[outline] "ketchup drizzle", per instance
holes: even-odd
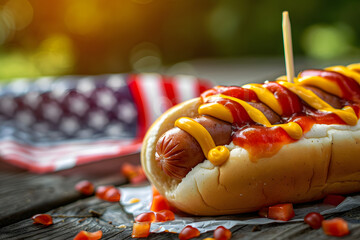
[[[220,97],[219,98],[213,99],[208,99],[210,100],[205,102],[207,103],[214,102],[219,103],[227,107],[230,111],[232,115],[234,120],[233,127],[240,127],[244,125],[245,124],[254,124],[254,122],[250,117],[247,112],[242,105],[236,102],[229,99],[225,99]],[[228,96],[232,96],[233,97],[232,95],[228,95]]]
[[[360,87],[359,85],[355,80],[344,75],[333,71],[319,70],[305,70],[299,74],[299,77],[312,76],[319,76],[327,79],[334,82],[338,85],[342,92],[343,96],[344,99],[349,100],[360,103]]]
[[[286,133],[286,131],[279,127],[269,127],[253,125],[254,126],[246,126],[233,133],[233,143],[248,150],[250,154],[248,155],[252,161],[256,161],[256,159],[263,157],[270,157],[277,153],[283,145],[291,143],[295,141]]]
[[[280,150],[282,146],[296,141],[289,136],[286,131],[279,127],[267,127],[254,123],[244,108],[238,103],[231,100],[219,97],[214,99],[207,100],[207,102],[215,102],[225,105],[231,112],[234,119],[232,130],[232,140],[234,144],[243,148],[250,152],[250,158],[254,161],[259,158],[266,157],[270,157]],[[281,123],[292,122],[298,123],[302,129],[304,134],[310,130],[314,124],[337,124],[342,125],[346,124],[340,117],[333,113],[320,111],[309,106],[300,98],[295,94],[286,88],[275,82],[266,82],[263,86],[273,93],[275,97],[279,102],[283,110],[282,121]],[[300,77],[307,76],[321,76],[337,83],[342,91],[345,100],[342,101],[343,106],[351,106],[359,118],[360,114],[360,87],[356,81],[336,72],[321,70],[306,70],[299,74]],[[222,94],[240,99],[249,102],[260,102],[256,94],[252,90],[239,87],[233,87],[218,86],[204,92],[201,96],[204,101],[207,96],[218,94]]]
[[[281,106],[283,111],[283,115],[282,116],[286,117],[290,116],[295,113],[301,112],[303,109],[303,105],[301,101],[298,96],[286,88],[282,86],[276,82],[269,82],[264,84],[264,88],[265,87],[274,94],[275,97],[279,102]]]

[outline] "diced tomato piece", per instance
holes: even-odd
[[[158,195],[153,197],[152,204],[150,210],[155,212],[159,212],[159,211],[167,209],[168,211],[170,208],[170,206],[166,198],[161,195]]]
[[[222,226],[220,226],[216,228],[214,232],[214,236],[215,240],[227,240],[231,239],[232,234],[230,230]]]
[[[124,163],[121,170],[122,173],[131,183],[136,184],[147,180],[145,173],[142,168],[141,165],[135,165],[128,163]]]
[[[135,222],[133,225],[132,237],[135,238],[141,238],[148,237],[150,233],[151,222]]]
[[[75,185],[75,189],[79,192],[84,195],[92,195],[94,192],[94,186],[91,182],[87,180],[84,180],[79,182]]]
[[[37,214],[32,217],[32,219],[34,224],[41,224],[47,226],[51,225],[53,224],[53,220],[51,215],[47,214]]]
[[[139,214],[136,218],[135,216],[135,221],[138,222],[154,222],[155,220],[155,216],[154,212],[145,212],[147,213],[143,213]]]
[[[155,218],[155,222],[166,222],[167,220],[166,221],[166,216],[165,216],[161,214],[156,213]]]
[[[175,220],[175,215],[172,211],[165,209],[163,210],[162,210],[156,213],[155,221],[158,222],[163,222]]]
[[[262,217],[267,218],[268,216],[269,207],[265,207],[261,208],[258,212],[258,215]]]
[[[136,175],[137,168],[133,164],[127,163],[125,163],[122,165],[121,172],[126,178],[131,178],[131,177]]]
[[[115,188],[112,188],[107,191],[106,192],[104,198],[104,200],[111,202],[116,202],[120,201],[121,195],[120,190],[114,187]]]
[[[160,194],[157,189],[156,189],[154,185],[152,185],[152,191],[153,197],[159,195],[160,195]]]
[[[141,170],[137,175],[129,179],[130,181],[130,183],[135,184],[141,183],[146,181],[147,179],[146,175],[145,174],[141,168]]]
[[[338,205],[345,200],[345,197],[340,195],[335,195],[329,194],[331,195],[328,195],[324,198],[323,203],[332,205],[336,206]]]
[[[350,233],[347,222],[344,219],[340,218],[336,218],[329,220],[325,220],[322,222],[322,226],[324,233],[331,236],[335,236],[339,237],[347,235]]]
[[[279,204],[272,206],[269,207],[268,215],[268,219],[269,218],[277,220],[287,221],[294,217],[295,215],[293,208],[293,206],[291,203],[288,203],[284,204]]]
[[[81,231],[77,234],[73,240],[96,240],[101,239],[102,235],[103,234],[101,230],[94,232]]]
[[[179,237],[180,240],[186,240],[194,238],[200,236],[200,231],[196,228],[193,227],[189,225],[187,226],[180,232]]]
[[[115,187],[111,185],[107,186],[99,186],[96,190],[96,196],[100,199],[105,200],[111,202],[116,202],[120,201],[121,195],[121,194],[120,190]]]
[[[309,213],[305,216],[304,221],[306,223],[312,228],[314,229],[318,229],[321,228],[322,224],[322,222],[324,219],[324,217],[320,214],[316,212],[312,212],[310,213]]]
[[[106,192],[110,189],[114,188],[114,186],[108,185],[106,186],[101,186],[97,187],[95,195],[100,199],[104,199]]]

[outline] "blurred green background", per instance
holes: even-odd
[[[113,0],[0,0],[0,79],[7,79],[17,77],[33,77],[47,75],[119,73],[134,71],[159,71],[165,66],[192,59],[217,58],[281,57],[283,53],[281,22],[281,14],[284,9],[289,11],[292,26],[293,46],[295,56],[324,60],[360,56],[360,0],[337,1],[321,0],[305,0],[301,1],[271,0],[256,1],[250,0]]]

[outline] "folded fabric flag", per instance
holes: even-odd
[[[45,77],[34,80],[28,79],[17,79],[8,84],[0,86],[0,158],[8,162],[35,172],[41,173],[61,170],[73,167],[77,165],[120,156],[140,151],[142,140],[147,129],[157,117],[173,105],[198,96],[202,92],[211,87],[211,82],[188,76],[181,76],[169,77],[156,74],[111,74],[113,75],[83,76]]]

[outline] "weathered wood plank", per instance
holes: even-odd
[[[103,230],[103,239],[131,239],[132,225],[132,218],[126,214],[118,203],[111,203],[92,197],[79,200],[80,196],[73,188],[75,182],[80,179],[92,177],[97,184],[106,184],[110,182],[121,184],[125,181],[119,173],[121,163],[115,161],[113,165],[106,165],[111,174],[107,175],[106,171],[95,171],[100,166],[94,165],[87,171],[84,165],[78,175],[75,168],[58,174],[42,175],[31,174],[21,170],[8,168],[4,172],[0,165],[0,222],[5,221],[0,230],[0,239],[71,239],[82,230],[92,231]],[[305,223],[288,223],[284,224],[271,224],[260,226],[256,229],[252,226],[237,226],[231,229],[233,233],[233,239],[329,239],[321,229],[317,230],[310,229]],[[351,234],[342,239],[360,239],[360,207],[346,213],[335,215],[342,217],[349,222]],[[48,213],[54,216],[54,225],[46,227],[33,224],[30,218],[33,214],[45,212],[51,209]],[[151,233],[148,239],[178,239],[178,234],[164,233]],[[214,233],[210,232],[201,235],[198,239],[203,239],[210,236]],[[94,211],[100,214],[100,217],[91,215],[89,211]],[[69,196],[77,196],[69,199],[70,205],[65,201]],[[126,229],[117,226],[125,224]],[[40,193],[42,200],[37,202]],[[134,158],[135,163],[139,158]]]
[[[48,213],[54,216],[54,225],[47,227],[32,224],[32,219],[27,219],[5,227],[0,230],[0,239],[71,239],[81,230],[93,231],[102,230],[104,235],[102,239],[131,239],[132,225],[132,217],[129,217],[118,203],[111,203],[97,199],[95,196],[90,198],[83,199],[67,205],[53,210]],[[247,239],[245,240],[263,239],[330,239],[325,235],[321,229],[317,230],[312,229],[304,223],[286,223],[284,224],[271,224],[260,226],[255,229],[253,225],[243,226],[237,226],[231,229],[233,233],[233,239]],[[360,215],[360,207],[345,213],[332,216],[331,217],[342,217],[348,221],[350,226],[351,234],[341,239],[360,239],[360,225],[359,221]],[[148,239],[178,239],[178,235],[169,233],[151,233]],[[209,232],[201,235],[198,239],[203,239],[207,237],[211,237],[213,233]],[[100,214],[101,217],[91,216],[90,211],[94,211]],[[125,229],[118,227],[125,224]],[[68,216],[63,219],[63,215]]]
[[[4,162],[0,161],[0,227],[10,224],[29,217],[35,214],[48,211],[55,208],[75,201],[83,197],[79,193],[74,190],[74,186],[79,180],[86,179],[91,180],[96,186],[108,184],[120,185],[125,183],[126,179],[121,175],[120,170],[123,163],[128,162],[136,164],[139,163],[139,154],[133,154],[116,159],[111,159],[81,166],[71,169],[55,173],[42,175],[30,173],[26,171],[10,165]]]
[[[236,230],[232,229],[234,239],[244,239],[248,240],[265,239],[317,239],[321,240],[329,239],[329,236],[325,235],[322,229],[315,230],[310,228],[306,223],[299,223],[271,224],[259,226],[257,231],[253,231],[254,226],[247,226],[240,228]],[[360,215],[360,207],[344,213],[328,216],[327,219],[338,217],[344,218],[348,222],[350,231],[350,235],[344,237],[341,239],[360,239],[360,221],[359,223]]]
[[[17,173],[12,175],[9,172],[5,173],[1,172],[0,174],[2,178],[0,190],[0,227],[12,223],[40,212],[44,212],[52,209],[55,207],[72,202],[81,197],[74,189],[74,185],[77,179],[67,179],[63,177],[53,175],[53,176],[36,175],[27,173]]]
[[[11,225],[4,227],[0,230],[0,239],[72,239],[76,234],[82,230],[94,232],[92,231],[102,230],[104,235],[103,239],[110,239],[120,234],[123,230],[118,228],[110,222],[102,217],[96,217],[89,212],[92,211],[103,214],[109,209],[108,211],[112,211],[113,207],[119,207],[119,203],[111,203],[97,199],[94,197],[91,198],[80,200],[68,205],[60,207],[49,212],[48,213],[54,216],[54,224],[47,227],[40,225],[33,224],[31,219],[29,218]],[[130,222],[126,217],[122,222]]]
[[[100,185],[102,181],[106,182],[110,175],[110,179],[114,174],[119,176],[121,168],[124,163],[140,164],[140,153],[136,153],[127,155],[117,158],[107,159],[86,164],[77,166],[74,168],[69,169],[58,172],[55,174],[67,177],[72,177],[76,176],[80,178],[87,178],[95,181]],[[124,182],[121,179],[119,183]]]
[[[99,230],[103,231],[103,239],[131,239],[132,225],[133,219],[127,216],[124,212],[121,206],[117,203],[111,203],[97,199],[95,196],[90,198],[80,200],[68,205],[47,212],[53,216],[54,216],[54,224],[47,227],[33,224],[30,218],[13,224],[0,229],[0,239],[25,239],[29,240],[36,239],[72,239],[76,234],[82,230],[90,231],[93,232]],[[148,238],[155,239],[178,239],[178,235],[170,233],[161,233],[157,234],[153,233]],[[95,211],[101,214],[101,217],[91,216],[90,211]],[[211,233],[202,234],[202,237],[210,236]],[[118,227],[125,224],[126,228]],[[63,217],[64,215],[69,217]]]

